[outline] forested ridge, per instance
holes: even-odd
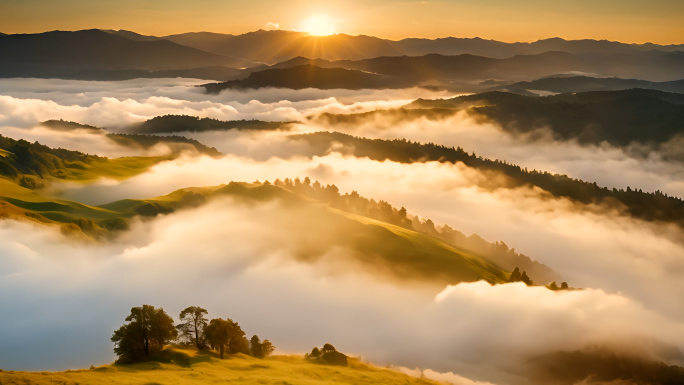
[[[507,177],[503,186],[499,183],[482,186],[488,188],[513,188],[527,185],[536,186],[556,197],[564,197],[586,205],[598,203],[624,210],[633,217],[649,221],[674,222],[684,227],[684,203],[681,198],[672,196],[660,191],[648,192],[628,186],[623,189],[601,187],[596,183],[573,178],[567,175],[554,174],[539,170],[532,170],[497,159],[493,160],[467,152],[460,147],[449,147],[432,143],[423,144],[403,139],[386,140],[357,137],[337,132],[318,132],[309,134],[291,135],[291,139],[304,141],[313,146],[319,156],[334,152],[381,161],[388,160],[404,163],[433,161],[455,163],[461,162],[467,166],[485,172],[493,172]]]

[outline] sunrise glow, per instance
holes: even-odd
[[[316,15],[310,17],[302,22],[301,26],[301,30],[315,36],[325,36],[332,35],[336,33],[334,22],[331,18],[325,15]]]

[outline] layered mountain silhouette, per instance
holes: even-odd
[[[529,43],[520,42],[510,43],[478,38],[462,38],[450,37],[434,39],[411,38],[395,41],[369,36],[352,36],[344,34],[325,36],[312,36],[306,33],[280,30],[272,31],[261,30],[238,35],[203,32],[179,34],[159,37],[141,35],[128,31],[108,31],[125,37],[142,41],[154,39],[165,39],[209,52],[243,58],[252,61],[272,64],[299,56],[332,60],[355,60],[383,56],[421,56],[433,53],[452,56],[466,53],[474,55],[496,58],[505,58],[518,55],[530,55],[553,51],[559,51],[577,54],[595,53],[608,54],[634,54],[656,50],[664,52],[684,51],[684,45],[630,44],[604,40],[567,40],[559,38],[545,39]]]
[[[614,91],[631,89],[635,88],[656,90],[677,93],[684,93],[684,80],[664,82],[653,82],[636,79],[624,79],[612,77],[608,78],[602,78],[582,76],[554,76],[531,81],[518,82],[491,87],[490,90],[499,90],[529,95],[534,95],[544,91],[554,93],[573,93],[595,91]]]
[[[360,60],[329,61],[323,60],[309,60],[305,58],[295,58],[290,61],[277,64],[278,68],[307,64],[328,68],[338,67],[357,70],[419,82],[432,81],[465,81],[495,79],[524,80],[532,80],[548,76],[567,73],[572,74],[582,73],[600,76],[608,76],[643,79],[651,81],[671,81],[684,79],[684,52],[671,53],[657,52],[634,54],[596,54],[578,55],[562,52],[554,51],[535,55],[523,55],[502,59],[491,58],[466,54],[451,56],[432,54],[421,56],[382,57]]]
[[[625,146],[633,142],[638,142],[643,144],[664,143],[684,134],[684,95],[652,90],[633,89],[629,90],[578,93],[539,97],[527,96],[504,92],[492,92],[463,96],[451,99],[429,100],[418,100],[408,105],[408,108],[470,109],[472,113],[483,116],[498,123],[503,129],[512,133],[529,133],[541,129],[549,129],[556,138],[562,140],[576,139],[581,143],[594,144],[604,141],[614,145]]]
[[[213,53],[243,58],[254,62],[275,63],[300,56],[333,60],[355,60],[383,56],[399,56],[405,53],[393,46],[392,41],[364,35],[354,36],[343,34],[339,34],[328,36],[314,36],[307,33],[281,30],[271,31],[260,30],[239,35],[222,34],[205,32],[187,33],[158,37],[141,35],[122,30],[123,31],[106,31],[128,38],[140,41],[148,41],[158,39],[164,39]]]
[[[438,53],[446,55],[456,55],[466,53],[497,58],[503,58],[518,55],[524,55],[537,54],[550,51],[560,51],[577,54],[595,53],[610,54],[630,54],[658,50],[667,52],[678,51],[684,51],[684,45],[659,45],[650,43],[642,44],[628,44],[614,41],[586,39],[582,40],[567,40],[560,38],[554,38],[544,39],[529,43],[520,42],[508,43],[478,38],[462,38],[449,37],[434,39],[421,39],[411,38],[394,42],[394,46],[407,55],[423,55],[431,53]]]
[[[98,30],[85,30],[73,32],[57,31],[36,34],[26,34],[6,35],[0,37],[0,77],[21,76],[70,76],[85,71],[110,70],[141,70],[154,71],[170,69],[185,69],[213,66],[239,67],[247,64],[244,60],[206,52],[165,40],[151,41],[136,41]]]
[[[298,89],[310,88],[327,89],[349,89],[356,90],[369,88],[373,89],[396,88],[410,86],[413,82],[356,70],[341,68],[324,68],[308,64],[293,67],[269,69],[252,73],[245,79],[228,81],[221,83],[206,84],[204,86],[209,93],[217,93],[224,89],[255,89],[267,87]]]
[[[288,31],[259,31],[238,35],[228,35],[204,32],[173,35],[163,37],[147,36],[128,31],[83,30],[74,32],[56,31],[34,34],[0,35],[0,77],[50,77],[92,80],[119,80],[135,78],[182,77],[228,81],[248,78],[251,73],[273,69],[312,65],[323,68],[340,68],[361,71],[386,77],[380,82],[375,77],[358,74],[352,75],[369,81],[362,87],[352,84],[349,88],[382,88],[412,85],[434,85],[466,91],[483,90],[472,85],[487,80],[512,82],[525,81],[561,74],[646,80],[650,82],[663,82],[684,79],[684,50],[682,46],[637,45],[606,41],[549,39],[531,43],[507,43],[478,39],[409,39],[394,41],[368,36],[353,36],[342,34],[327,36],[312,36],[305,33]],[[332,72],[308,69],[326,78]],[[306,81],[302,84],[291,84],[286,87],[301,88],[309,86]],[[241,87],[254,87],[248,80]],[[338,86],[324,84],[322,88],[334,88]],[[274,74],[255,76],[260,79]]]
[[[603,55],[594,57],[580,56],[559,52],[548,52],[543,54],[517,56],[506,59],[495,59],[470,55],[446,56],[433,54],[417,57],[383,57],[353,61],[331,61],[299,57],[270,66],[262,65],[243,71],[248,77],[219,84],[204,85],[210,93],[229,88],[256,88],[269,87],[299,89],[306,88],[380,89],[419,86],[434,86],[456,90],[473,92],[490,89],[508,90],[519,93],[530,94],[529,89],[547,89],[552,92],[576,92],[609,89],[648,88],[682,93],[682,81],[657,82],[653,80],[684,79],[684,54],[671,53],[661,53],[654,55]],[[608,75],[620,74],[652,80],[637,80],[610,79],[596,80],[589,76],[567,78],[557,77],[555,81],[537,78],[565,72],[572,73],[580,71]],[[511,80],[538,79],[534,82],[509,84]],[[509,79],[501,84],[491,79]]]

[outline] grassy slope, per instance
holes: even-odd
[[[357,258],[361,262],[385,272],[396,278],[425,280],[438,284],[451,284],[463,281],[475,281],[483,279],[491,283],[502,283],[507,281],[510,274],[497,266],[469,252],[452,247],[436,238],[384,222],[323,206],[282,188],[271,185],[256,185],[232,183],[214,191],[211,195],[227,194],[262,201],[278,198],[291,205],[302,204],[300,212],[309,214],[306,226],[311,235],[313,248],[302,252],[316,255],[316,243],[325,243],[326,248],[333,245],[349,247],[358,252]]]
[[[0,179],[0,217],[28,220],[65,226],[67,230],[84,233],[94,239],[105,237],[112,230],[124,230],[128,227],[127,220],[135,216],[153,216],[172,212],[178,209],[200,205],[218,196],[229,195],[248,202],[270,201],[278,198],[286,205],[295,209],[285,212],[292,216],[284,225],[293,226],[297,224],[304,227],[298,233],[305,234],[297,251],[302,259],[319,258],[335,246],[351,248],[355,253],[355,260],[392,278],[416,280],[440,285],[484,279],[492,283],[504,283],[510,274],[497,266],[470,252],[452,247],[438,239],[410,230],[368,218],[340,211],[272,185],[257,185],[245,183],[232,183],[222,186],[180,189],[164,196],[144,200],[126,199],[95,207],[75,202],[41,196],[32,190],[21,187],[9,180]],[[300,222],[302,217],[309,218],[305,223]]]
[[[0,372],[0,384],[6,385],[15,384],[62,384],[66,385],[79,384],[139,384],[143,385],[162,384],[206,384],[210,383],[271,384],[414,384],[428,385],[437,383],[422,379],[410,377],[392,370],[366,365],[352,359],[348,367],[329,366],[312,363],[298,356],[277,356],[262,360],[240,354],[220,359],[212,352],[198,352],[194,350],[168,349],[148,362],[126,365],[108,365],[89,370],[80,370],[54,373],[50,372]]]
[[[353,220],[362,226],[357,226],[359,237],[353,244],[358,250],[368,250],[377,254],[391,256],[391,262],[401,269],[395,273],[406,278],[416,276],[454,284],[454,280],[473,281],[483,279],[492,283],[501,283],[506,281],[510,276],[499,267],[468,251],[455,248],[436,238],[408,229],[369,218],[329,208],[328,210]]]
[[[74,181],[90,181],[105,177],[120,180],[132,177],[146,171],[153,166],[163,161],[172,159],[174,156],[158,156],[156,157],[127,157],[111,159],[103,158],[97,159],[88,164],[80,162],[76,165],[67,168],[59,178],[63,180]]]

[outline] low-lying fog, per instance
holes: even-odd
[[[347,261],[345,249],[331,248],[325,258],[313,264],[295,260],[289,240],[298,232],[272,219],[288,213],[276,201],[248,208],[226,199],[136,224],[128,233],[107,244],[85,244],[64,238],[55,228],[0,220],[0,365],[5,369],[66,369],[112,362],[110,337],[132,307],[146,303],[162,307],[175,317],[185,306],[198,305],[208,308],[211,317],[232,317],[248,332],[273,341],[279,352],[305,352],[328,341],[344,352],[360,355],[375,363],[453,372],[475,380],[497,383],[523,383],[519,371],[526,359],[553,351],[578,349],[593,343],[616,344],[628,349],[667,343],[684,350],[684,304],[678,294],[684,292],[684,233],[676,226],[650,224],[596,208],[580,207],[564,199],[552,199],[536,189],[492,190],[481,188],[483,175],[460,164],[379,162],[340,155],[310,156],[304,144],[286,139],[287,132],[212,132],[187,135],[228,154],[220,159],[187,155],[158,165],[147,172],[123,182],[101,181],[88,185],[60,184],[60,196],[96,205],[122,198],[150,198],[184,187],[215,185],[231,182],[305,177],[337,185],[342,193],[354,190],[369,198],[383,199],[412,213],[492,241],[501,240],[558,271],[573,286],[586,288],[582,291],[558,292],[516,284],[493,286],[480,282],[433,290],[383,281]],[[126,153],[96,134],[55,132],[36,126],[40,120],[61,119],[112,128],[164,114],[185,114],[223,119],[304,120],[305,116],[324,111],[349,112],[396,107],[415,97],[446,97],[418,89],[394,91],[300,91],[268,90],[204,95],[189,82],[176,79],[117,82],[80,82],[0,79],[0,134],[111,156]],[[360,136],[410,139],[459,146],[487,157],[503,159],[528,167],[563,173],[611,187],[632,187],[684,195],[683,166],[653,157],[638,160],[617,149],[552,142],[531,142],[513,139],[490,125],[477,125],[461,115],[446,121],[421,121],[390,126],[378,122],[351,128],[301,124],[293,131],[338,130]],[[673,357],[659,355],[656,349],[644,353],[674,363]]]
[[[556,293],[541,287],[529,288],[521,284],[491,286],[483,282],[448,287],[440,292],[406,284],[391,283],[369,274],[347,259],[344,248],[329,249],[327,256],[312,264],[292,258],[292,240],[302,226],[282,226],[282,216],[289,217],[288,209],[272,203],[248,207],[224,199],[196,209],[180,212],[143,223],[138,223],[118,241],[105,245],[85,245],[64,239],[56,229],[18,222],[0,222],[0,242],[3,252],[1,280],[3,321],[0,325],[0,360],[5,368],[42,370],[84,367],[112,361],[110,337],[132,306],[146,303],[161,306],[175,317],[184,306],[199,305],[209,309],[212,317],[230,317],[238,321],[248,333],[272,340],[281,352],[304,352],[329,341],[342,351],[361,355],[372,362],[455,372],[470,378],[498,383],[513,381],[524,363],[531,357],[554,351],[580,349],[589,344],[618,342],[638,352],[667,360],[674,358],[643,350],[646,342],[659,341],[684,347],[684,327],[675,316],[654,310],[627,294],[611,293],[598,289]],[[613,280],[633,281],[635,288],[649,275],[636,269],[628,276],[622,266],[636,262],[627,255],[613,255],[609,257],[575,255],[575,265],[580,265],[599,282],[601,265],[611,263]],[[681,291],[665,273],[659,279],[670,284],[670,299]],[[650,270],[663,268],[668,262],[655,259]],[[664,283],[655,285],[664,293]]]
[[[299,90],[267,89],[236,91],[225,91],[218,95],[208,95],[196,86],[203,81],[183,79],[142,79],[117,82],[104,82],[28,79],[0,79],[0,134],[113,157],[135,154],[129,150],[116,146],[106,139],[74,133],[54,132],[38,126],[40,120],[63,119],[110,129],[114,131],[156,116],[171,114],[189,115],[224,120],[255,119],[271,121],[302,121],[292,132],[337,131],[370,138],[400,138],[459,147],[485,157],[504,160],[529,168],[564,174],[612,188],[636,187],[646,191],[660,190],[672,195],[684,196],[684,162],[666,162],[660,153],[651,150],[645,157],[643,149],[619,149],[605,145],[581,146],[573,142],[558,142],[546,137],[532,141],[507,135],[492,124],[479,124],[462,114],[441,120],[422,119],[396,123],[380,118],[358,125],[329,125],[307,118],[322,113],[356,113],[400,107],[417,98],[446,98],[454,95],[417,88],[401,90]],[[283,132],[267,134],[271,139],[265,141],[261,133],[227,132],[179,133],[225,152],[262,159],[272,156],[286,157],[299,151],[285,148],[280,137],[290,133]],[[674,142],[665,149],[670,153],[678,143]]]

